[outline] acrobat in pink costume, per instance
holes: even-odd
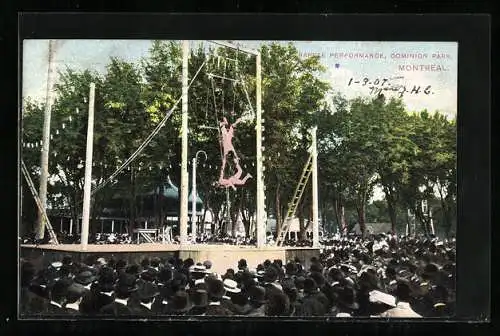
[[[239,159],[232,143],[232,141],[234,134],[234,127],[242,120],[239,117],[233,124],[229,124],[225,116],[222,122],[220,122],[220,127],[222,139],[222,146],[223,150],[222,163],[221,171],[219,181],[219,185],[224,186],[230,186],[234,189],[236,189],[235,186],[244,185],[249,178],[252,176],[248,174],[241,180],[242,170],[239,164]],[[223,176],[227,161],[227,157],[230,152],[232,152],[234,156],[234,161],[236,165],[237,169],[236,174],[226,179]],[[225,126],[229,125],[229,129]]]
[[[219,185],[222,186],[228,187],[229,186],[233,188],[233,190],[236,190],[236,186],[240,186],[245,184],[248,179],[252,178],[252,176],[251,175],[247,173],[245,177],[242,179],[241,178],[243,172],[241,167],[239,163],[239,159],[235,157],[234,162],[235,164],[237,169],[236,173],[232,176],[226,179],[223,178],[223,171],[222,169],[221,174],[219,180]]]

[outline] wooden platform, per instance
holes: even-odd
[[[143,244],[119,244],[87,245],[86,250],[82,250],[81,245],[77,244],[43,245],[20,245],[20,257],[32,261],[37,267],[43,267],[56,260],[61,260],[63,256],[70,255],[76,260],[81,261],[89,255],[94,255],[105,258],[124,259],[130,262],[138,263],[145,258],[160,257],[164,258],[179,257],[183,259],[191,258],[196,262],[211,261],[213,270],[218,273],[225,273],[227,268],[237,268],[238,259],[246,259],[249,267],[255,269],[257,265],[267,259],[280,259],[284,262],[298,257],[308,267],[312,256],[319,256],[320,250],[316,248],[304,247],[284,247],[268,246],[260,248],[253,246],[244,246],[216,244],[195,244],[189,245],[167,244]]]

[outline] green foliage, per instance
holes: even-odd
[[[330,85],[319,78],[325,70],[318,57],[301,58],[294,44],[283,45],[273,43],[261,46],[262,64],[262,106],[264,123],[263,136],[267,212],[282,222],[306,160],[310,143],[309,129],[317,124],[321,217],[327,228],[366,222],[391,222],[395,231],[405,230],[408,208],[415,214],[423,232],[429,232],[429,216],[421,211],[420,203],[423,199],[430,201],[435,225],[445,234],[451,231],[456,220],[456,122],[436,113],[425,111],[410,114],[401,100],[384,98],[348,100],[337,93],[328,105],[325,98],[330,95]],[[134,152],[181,97],[181,47],[179,42],[154,41],[146,57],[136,64],[111,57],[104,74],[68,69],[62,71],[55,89],[57,95],[52,109],[50,155],[50,173],[60,179],[48,187],[50,199],[55,207],[70,207],[75,218],[81,210],[86,143],[89,84],[96,83],[93,167],[94,186],[103,182]],[[245,121],[237,125],[233,142],[245,172],[254,176],[245,187],[230,193],[234,218],[239,209],[245,213],[244,220],[247,227],[255,208],[256,191],[255,78],[255,57],[226,48],[211,48],[201,45],[192,49],[189,61],[189,75],[190,81],[203,64],[202,70],[189,88],[189,159],[200,149],[206,152],[207,160],[199,156],[197,186],[206,208],[212,208],[217,217],[225,202],[225,189],[216,187],[221,162],[218,123],[225,116],[231,124],[242,115]],[[166,124],[135,160],[129,169],[118,175],[115,182],[97,193],[93,203],[93,215],[97,216],[110,203],[120,207],[132,218],[137,211],[134,201],[137,195],[151,191],[163,184],[168,175],[177,186],[180,180],[181,144],[180,132],[181,116],[179,105]],[[38,181],[44,106],[26,97],[23,106],[23,124],[22,141],[31,147],[23,147],[22,158],[30,169],[35,185]],[[298,213],[299,218],[308,218],[311,199],[306,191]],[[384,190],[385,201],[369,202],[376,184]],[[236,82],[210,77],[210,73],[240,80]]]

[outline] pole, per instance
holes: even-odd
[[[313,234],[313,247],[318,249],[319,245],[319,226],[318,195],[318,177],[317,154],[317,136],[316,138],[317,131],[317,127],[314,127],[311,132],[312,138],[312,210]]]
[[[48,51],[48,71],[46,91],[46,96],[44,116],[43,136],[41,158],[41,170],[39,192],[39,196],[42,207],[45,211],[47,200],[47,185],[49,172],[48,171],[49,161],[50,130],[51,120],[51,114],[53,90],[52,90],[54,75],[54,59],[55,40],[49,40]],[[36,236],[38,240],[42,240],[45,235],[45,223],[44,216],[40,210],[38,213],[38,226],[36,232]]]
[[[181,180],[180,201],[180,216],[179,220],[180,234],[180,240],[181,244],[185,244],[187,239],[188,205],[188,173],[187,168],[188,158],[187,160],[188,152],[188,68],[189,46],[189,41],[185,40],[184,39],[182,47],[183,54],[182,65],[182,126],[181,130],[182,136]]]
[[[73,233],[73,220],[71,217],[70,221],[69,234],[70,235],[74,234]]]
[[[232,228],[231,218],[230,211],[230,196],[229,189],[230,188],[226,187],[226,221],[225,230],[225,234],[228,234],[229,229]]]
[[[93,140],[94,111],[95,89],[95,84],[90,82],[89,107],[86,152],[85,170],[84,193],[84,197],[81,234],[81,250],[87,250],[89,228],[90,203],[91,197],[91,190],[92,168]]]
[[[196,176],[197,162],[198,162],[197,158],[200,153],[204,155],[206,161],[207,155],[205,151],[202,150],[198,150],[192,160],[193,169],[192,167],[192,219],[191,217],[192,223],[191,229],[194,240],[196,238],[195,234],[197,234],[197,218],[196,211],[197,191],[197,185]]]
[[[195,237],[196,231],[196,168],[197,162],[196,155],[192,160],[192,190],[191,194],[192,198],[191,202],[192,207],[191,212],[192,212],[191,219],[191,232],[193,240],[194,241],[196,241],[196,235]]]
[[[113,219],[111,222],[111,232],[114,233],[114,223],[115,223]]]
[[[262,121],[261,98],[261,55],[259,52],[256,56],[256,143],[257,177],[256,181],[257,187],[257,212],[256,225],[257,247],[262,247],[265,243],[266,218],[265,211],[265,201],[263,177],[262,143]]]

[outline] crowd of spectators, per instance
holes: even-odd
[[[36,269],[33,263],[27,260],[21,260],[21,282],[20,309],[23,316],[165,316],[171,315],[192,316],[327,316],[339,318],[358,317],[391,317],[408,318],[453,316],[455,297],[455,240],[420,237],[398,237],[388,234],[365,237],[325,237],[320,255],[309,260],[265,260],[251,269],[244,259],[223,274],[215,274],[211,261],[171,258],[145,258],[139,264],[93,256],[80,263],[67,256],[40,269]]]

